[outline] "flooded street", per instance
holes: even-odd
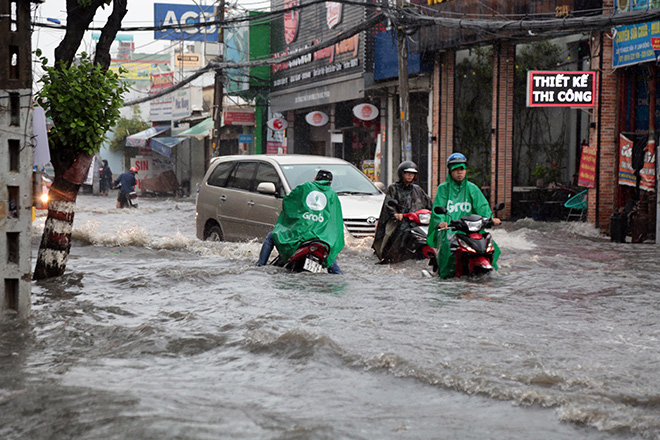
[[[388,266],[376,265],[370,239],[348,241],[338,260],[345,275],[291,274],[274,267],[255,267],[261,243],[209,243],[194,238],[195,199],[139,199],[138,210],[116,210],[114,197],[79,196],[74,226],[74,242],[65,276],[33,284],[32,315],[25,323],[7,322],[0,326],[0,439],[326,439],[660,439],[660,276],[657,272],[660,256],[656,246],[612,243],[585,223],[545,223],[523,220],[492,230],[502,252],[499,271],[482,280],[442,280],[423,276],[424,262],[409,262]],[[34,221],[33,266],[43,226],[44,216]]]

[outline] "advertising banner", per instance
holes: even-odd
[[[615,27],[616,32],[613,43],[613,68],[622,67],[650,61],[656,61],[660,53],[660,47],[656,49],[658,46],[656,38],[660,36],[660,21],[654,21],[645,23]]]
[[[176,28],[172,29],[156,29],[154,32],[154,40],[198,41],[218,42],[218,31],[216,25],[203,26],[204,23],[215,20],[214,5],[205,5],[189,4],[183,5],[160,3],[154,3],[154,26],[158,28],[163,26],[182,25],[195,23],[199,23],[201,26],[190,27],[183,29]]]
[[[632,165],[633,145],[633,141],[622,134],[620,134],[620,153],[619,176],[619,185],[636,186],[636,177]]]
[[[648,191],[655,191],[655,163],[656,159],[655,154],[655,142],[650,142],[645,146],[644,157],[644,161],[642,169],[639,171],[640,177],[640,189]]]
[[[150,121],[167,121],[171,120],[172,114],[172,98],[171,94],[169,94],[156,98],[150,101]],[[165,73],[156,73],[151,75],[151,83],[150,94],[154,94],[158,93],[164,89],[170,87],[174,84],[173,72],[167,72]]]
[[[597,149],[594,147],[590,147],[585,144],[582,148],[578,179],[578,186],[593,188],[595,187],[596,165]]]

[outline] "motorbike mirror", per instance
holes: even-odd
[[[445,207],[441,206],[437,206],[433,208],[434,213],[439,215],[443,215],[447,213],[447,209]]]
[[[501,202],[497,204],[496,204],[494,208],[494,212],[496,212],[501,210],[505,207],[505,203]]]

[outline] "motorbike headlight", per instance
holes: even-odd
[[[431,214],[418,214],[419,222],[422,225],[428,225],[430,221],[431,215]]]
[[[463,240],[457,237],[457,241],[462,248],[469,252],[476,253],[476,251]]]
[[[476,221],[467,221],[465,222],[467,227],[470,232],[478,232],[481,230],[482,226],[482,222],[483,221],[480,220]]]
[[[46,204],[48,201],[48,194],[46,193],[44,193],[41,195],[41,199],[42,203]]]

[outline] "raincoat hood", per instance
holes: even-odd
[[[314,181],[299,185],[283,199],[281,212],[273,230],[273,238],[282,260],[287,261],[304,241],[315,239],[322,240],[330,246],[330,252],[323,266],[328,267],[332,264],[344,245],[344,228],[341,204],[337,195],[331,188],[331,181]]]

